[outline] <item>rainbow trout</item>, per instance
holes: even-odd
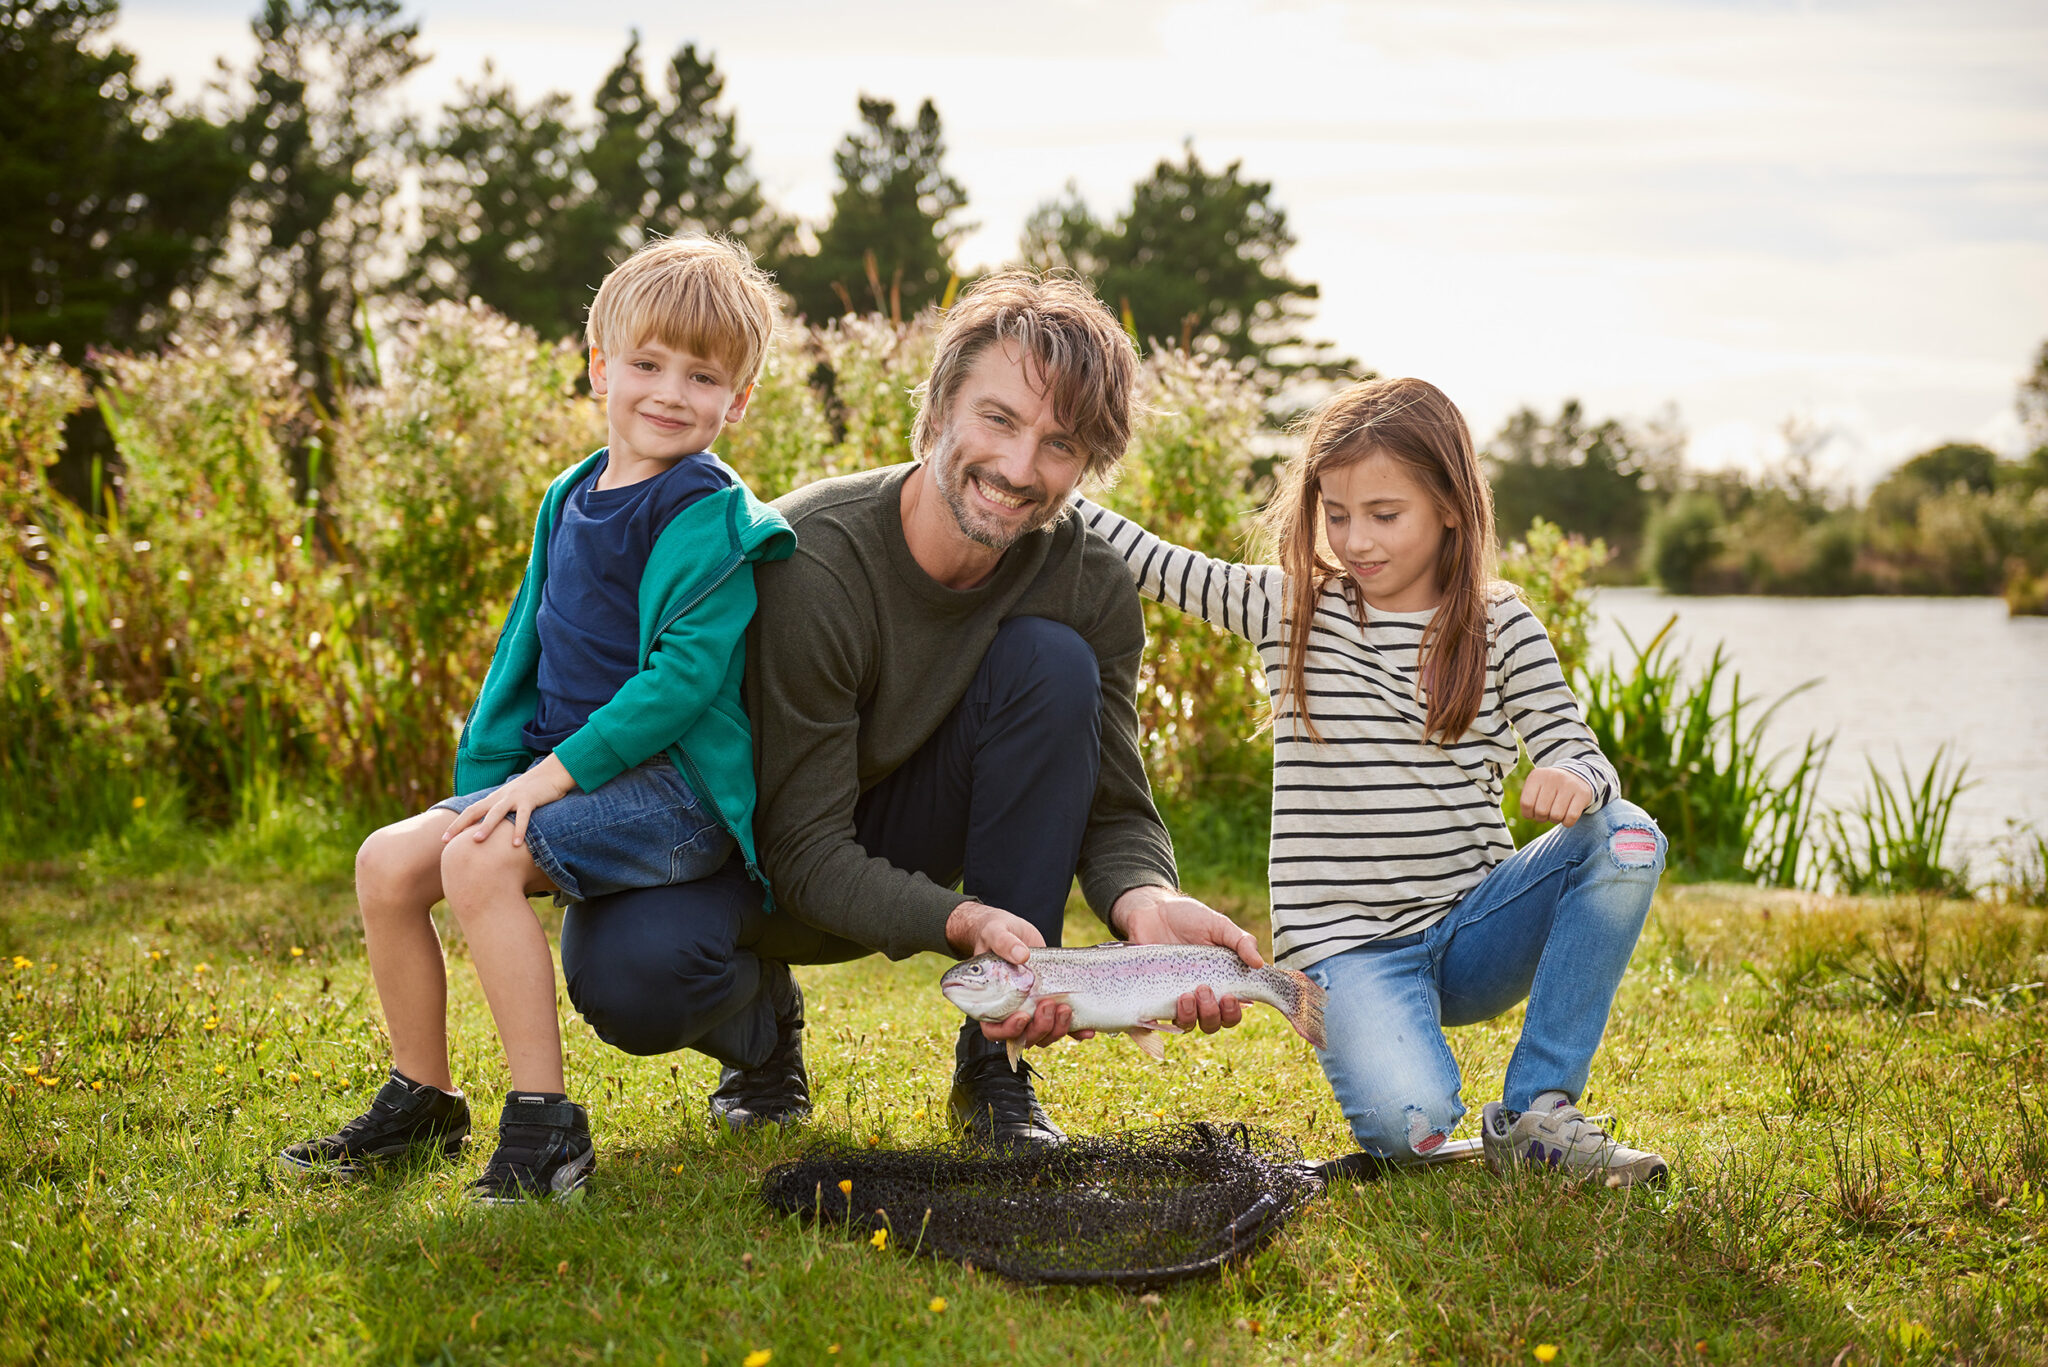
[[[939,984],[946,998],[973,1019],[998,1021],[1049,999],[1071,1006],[1074,1030],[1122,1032],[1154,1059],[1165,1058],[1159,1033],[1180,1033],[1173,1021],[1180,996],[1207,984],[1217,996],[1232,995],[1242,1002],[1260,1002],[1278,1009],[1303,1038],[1320,1049],[1324,1044],[1324,990],[1298,970],[1274,966],[1251,970],[1233,951],[1217,947],[1112,943],[1084,949],[1033,949],[1027,965],[1016,965],[988,953],[949,968]],[[1022,1049],[1013,1039],[1007,1047],[1013,1069]]]

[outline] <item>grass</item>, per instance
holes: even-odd
[[[2048,970],[2048,915],[2016,906],[1860,900],[1707,885],[1660,895],[1596,1067],[1588,1109],[1621,1113],[1624,1138],[1656,1145],[1675,1162],[1668,1193],[1609,1193],[1539,1176],[1503,1183],[1476,1165],[1330,1192],[1260,1256],[1222,1279],[1143,1299],[1106,1291],[1025,1290],[959,1266],[916,1260],[770,1215],[751,1195],[765,1169],[802,1147],[804,1136],[719,1140],[702,1119],[715,1068],[699,1056],[629,1059],[569,1022],[571,1087],[592,1109],[602,1157],[592,1196],[578,1208],[475,1212],[460,1197],[485,1153],[351,1190],[276,1184],[267,1155],[352,1113],[382,1075],[384,1043],[345,886],[194,871],[129,878],[88,871],[20,876],[1,893],[0,1004],[0,1360],[738,1363],[761,1350],[793,1362],[1527,1362],[1547,1343],[1562,1362],[2048,1361]],[[1047,1108],[1071,1132],[1176,1118],[1249,1119],[1324,1155],[1350,1147],[1312,1056],[1262,1008],[1234,1035],[1173,1041],[1164,1067],[1117,1040],[1062,1045],[1045,1060]],[[930,957],[806,970],[819,1136],[892,1144],[939,1136],[951,1029]],[[481,1100],[506,1085],[475,980],[451,935],[456,1076]],[[1453,1033],[1473,1105],[1496,1093],[1520,1016]],[[1101,933],[1077,915],[1071,940]]]

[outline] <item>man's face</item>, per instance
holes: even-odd
[[[1003,552],[1025,535],[1050,523],[1062,512],[1088,461],[1078,439],[1056,418],[1050,393],[1014,343],[1000,342],[984,349],[969,369],[952,398],[928,462],[934,484],[963,535],[981,546]]]

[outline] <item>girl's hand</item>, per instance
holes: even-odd
[[[514,821],[513,846],[518,849],[524,846],[524,835],[533,810],[568,795],[577,785],[556,755],[551,754],[542,761],[508,781],[488,800],[475,803],[458,815],[443,834],[444,844],[466,828],[475,824],[474,840],[481,842],[487,839],[509,813]]]
[[[1594,800],[1594,791],[1584,780],[1565,770],[1546,767],[1533,769],[1527,777],[1520,793],[1520,812],[1525,819],[1558,822],[1567,827],[1573,826]]]

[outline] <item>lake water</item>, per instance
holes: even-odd
[[[1985,598],[1857,598],[1673,597],[1651,589],[1609,589],[1598,592],[1592,650],[1596,660],[1617,652],[1632,660],[1622,630],[1644,644],[1676,613],[1673,638],[1690,666],[1700,667],[1719,641],[1740,676],[1744,696],[1774,700],[1810,679],[1820,682],[1782,705],[1766,733],[1766,752],[1798,744],[1809,732],[1836,737],[1819,790],[1823,802],[1846,806],[1868,787],[1867,756],[1895,783],[1900,757],[1916,776],[1924,771],[1940,745],[1968,763],[1969,786],[1956,803],[1950,829],[1951,851],[1968,850],[1980,878],[1996,870],[1991,850],[2005,835],[2009,816],[2048,832],[2048,617],[2010,618],[2001,600]]]

